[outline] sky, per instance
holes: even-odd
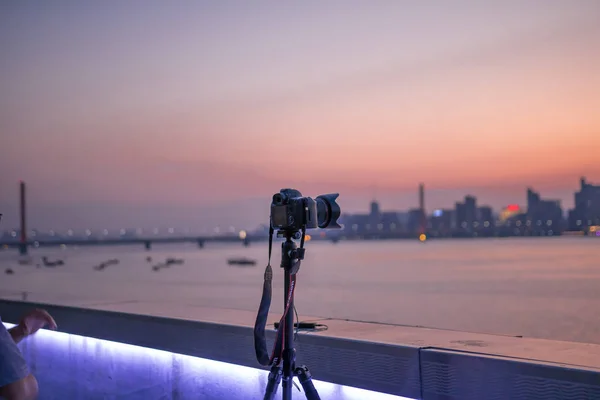
[[[414,1],[389,0],[269,1],[115,1],[89,2],[56,0],[0,2],[0,212],[4,212],[4,228],[17,227],[18,180],[27,181],[29,225],[38,229],[232,226],[250,228],[268,221],[270,197],[281,188],[294,187],[309,196],[338,191],[343,212],[362,212],[375,197],[386,210],[416,207],[418,182],[425,182],[427,210],[451,206],[467,194],[477,195],[480,203],[499,208],[509,203],[524,203],[526,186],[532,186],[545,197],[560,199],[565,209],[572,206],[580,175],[600,183],[600,2],[594,0]]]

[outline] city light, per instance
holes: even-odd
[[[239,233],[239,238],[242,240],[246,239],[247,235],[247,232],[243,230],[242,229]]]
[[[420,234],[419,237],[419,241],[421,242],[425,242],[427,240],[427,236],[424,234]]]

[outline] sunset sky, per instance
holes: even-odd
[[[403,209],[417,205],[417,183],[424,182],[427,188],[426,208],[450,207],[465,194],[476,194],[481,202],[498,208],[510,202],[523,204],[528,184],[571,208],[580,175],[600,183],[600,2],[595,0],[411,1],[392,0],[216,1],[53,1],[0,2],[0,211],[6,215],[0,230],[16,226],[18,180],[26,180],[29,190],[30,226],[45,229],[232,225],[251,228],[267,221],[270,196],[283,187],[295,187],[311,197],[324,192],[339,192],[343,211],[365,211],[371,198],[378,197],[384,209]]]

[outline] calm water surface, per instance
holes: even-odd
[[[306,258],[298,274],[297,307],[300,314],[452,329],[596,343],[600,343],[600,240],[583,238],[440,240],[422,243],[407,241],[324,243],[308,242]],[[43,255],[65,259],[66,265],[56,268],[40,268],[18,265],[16,250],[0,251],[0,298],[18,298],[23,290],[29,292],[29,300],[65,304],[108,304],[112,302],[141,301],[169,304],[175,309],[184,305],[212,306],[256,311],[260,298],[263,271],[267,258],[266,242],[245,248],[239,245],[209,244],[204,248],[174,245],[156,246],[149,253],[138,247],[58,249],[39,249],[32,252],[34,263]],[[186,263],[155,273],[146,259],[149,254],[155,262],[170,257],[184,258]],[[233,256],[248,256],[258,260],[258,267],[240,268],[227,266],[226,259]],[[281,312],[282,270],[276,267],[274,311]],[[98,273],[91,267],[111,258],[118,258],[120,263]],[[280,257],[279,247],[275,246],[274,265],[278,265]],[[16,270],[14,275],[3,274],[7,266]]]

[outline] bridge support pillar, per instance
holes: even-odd
[[[19,247],[19,253],[21,256],[25,256],[28,255],[28,247],[27,243],[19,243],[18,249]]]
[[[145,241],[144,244],[146,250],[151,250],[151,242],[149,241]]]
[[[204,241],[200,239],[198,239],[197,242],[199,248],[203,248],[204,246]]]

